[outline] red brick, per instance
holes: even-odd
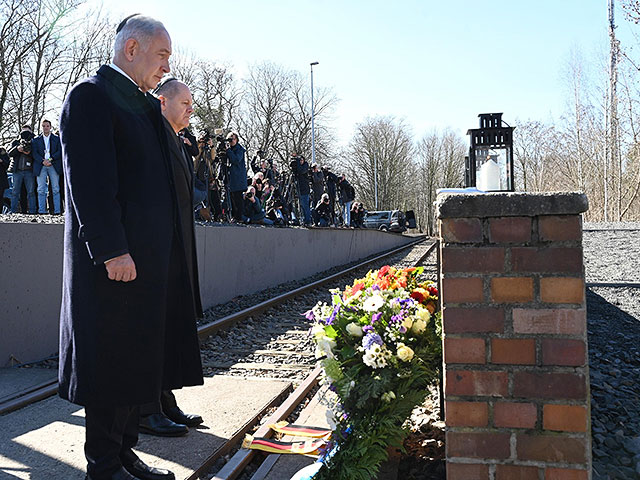
[[[447,370],[446,374],[445,391],[446,395],[467,395],[490,396],[506,396],[508,392],[508,376],[507,372],[489,371],[461,370]]]
[[[532,222],[530,217],[501,217],[499,218],[493,218],[489,219],[489,241],[492,243],[527,243],[531,241]]]
[[[488,480],[489,476],[489,466],[480,464],[460,464],[447,462],[446,475],[447,480]]]
[[[571,366],[583,366],[586,361],[586,346],[583,340],[546,338],[542,340],[542,365]]]
[[[502,333],[504,330],[504,309],[500,308],[467,308],[445,307],[443,314],[443,326],[445,334],[460,333]]]
[[[443,302],[448,303],[476,303],[483,302],[484,298],[482,277],[472,277],[470,278],[444,278],[442,281],[442,292]]]
[[[586,407],[574,405],[564,405],[548,404],[543,406],[543,429],[548,430],[578,432],[586,432],[587,424],[587,412]]]
[[[534,398],[559,399],[569,399],[584,400],[586,397],[586,383],[584,375],[569,373],[545,373],[515,372],[513,379],[513,397]]]
[[[571,469],[553,468],[547,468],[545,471],[545,480],[588,480],[588,474],[586,470]]]
[[[505,459],[510,457],[510,433],[472,433],[452,432],[450,431],[446,433],[446,452],[447,458],[458,457],[492,459]]]
[[[548,277],[540,279],[540,297],[541,301],[547,303],[582,304],[584,300],[585,287],[583,278],[569,277]]]
[[[538,467],[534,467],[515,465],[497,465],[496,470],[495,480],[539,480],[538,471]]]
[[[516,442],[517,458],[520,460],[527,460],[549,462],[565,462],[575,464],[579,464],[586,463],[586,440],[583,438],[574,438],[558,435],[524,434],[518,434]]]
[[[504,364],[534,365],[536,362],[535,339],[504,339],[494,338],[491,342],[491,363]]]
[[[504,272],[505,249],[497,247],[477,248],[470,247],[464,248],[457,248],[447,247],[442,249],[442,271],[446,273],[455,272]]]
[[[445,337],[444,342],[444,362],[448,364],[456,363],[461,364],[482,364],[486,363],[485,346],[485,340],[481,338],[455,338]]]
[[[494,426],[500,428],[526,428],[530,429],[535,427],[537,420],[537,408],[535,404],[531,403],[499,402],[495,402],[493,409],[493,418]]]
[[[582,237],[582,227],[580,215],[567,215],[565,216],[543,216],[539,217],[539,237],[541,241],[552,241],[556,242],[567,241],[581,241]]]
[[[488,424],[488,404],[484,402],[463,402],[447,401],[445,404],[445,415],[447,427],[486,427]]]
[[[583,309],[513,309],[513,327],[515,333],[528,334],[551,334],[582,335],[585,333],[586,325],[586,311]]]
[[[538,248],[514,247],[511,251],[511,264],[513,272],[542,272],[546,273],[555,272],[581,273],[583,269],[583,254],[582,249],[577,247],[569,248]]]
[[[451,218],[449,219],[443,219],[440,223],[440,228],[441,236],[444,242],[459,243],[478,243],[483,241],[482,222],[477,218]]]
[[[491,297],[494,302],[505,303],[521,303],[533,301],[533,279],[528,277],[501,277],[491,279]]]

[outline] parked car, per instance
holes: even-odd
[[[407,230],[407,228],[415,228],[415,217],[413,211],[404,212],[399,210],[390,210],[386,211],[368,211],[364,220],[364,228],[374,228],[382,231],[399,232],[403,232]]]

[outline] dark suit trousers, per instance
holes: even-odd
[[[122,465],[130,465],[138,458],[132,449],[138,442],[139,406],[120,406],[118,407],[85,407],[86,430],[85,455],[88,461],[87,472],[95,480],[109,479]]]
[[[232,213],[234,218],[238,222],[243,222],[243,205],[244,207],[243,191],[238,191],[236,192],[231,192]]]
[[[146,416],[150,415],[164,412],[168,409],[172,408],[177,407],[177,402],[175,397],[171,390],[163,390],[158,401],[143,405],[140,408],[140,416]]]

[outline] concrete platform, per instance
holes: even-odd
[[[205,379],[205,386],[193,387],[175,392],[180,406],[185,412],[201,414],[205,420],[202,428],[192,429],[185,437],[165,438],[142,435],[136,450],[145,462],[151,465],[172,469],[178,479],[186,479],[215,450],[228,439],[261,408],[268,404],[287,387],[288,382],[256,379],[247,380],[236,377],[215,376]],[[0,479],[63,480],[84,480],[86,464],[83,451],[84,437],[84,410],[57,397],[53,397],[0,418]]]
[[[57,379],[57,369],[37,368],[0,368],[0,402],[16,395],[44,382]]]

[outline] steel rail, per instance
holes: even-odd
[[[227,327],[278,304],[297,296],[322,286],[335,280],[358,269],[416,245],[425,241],[427,237],[422,237],[417,241],[408,243],[408,244],[372,258],[322,279],[295,289],[262,302],[214,321],[198,327],[198,336],[202,340],[222,329]],[[435,248],[436,242],[429,249]]]
[[[605,288],[640,288],[640,282],[586,282],[585,284],[587,288],[596,288],[600,287]]]

